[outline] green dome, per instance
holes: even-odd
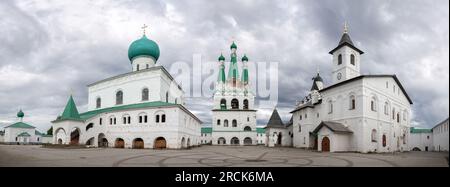
[[[219,58],[217,59],[220,61],[225,61],[225,57],[221,54]]]
[[[24,117],[24,114],[21,109],[17,114],[17,117],[22,118]]]
[[[159,47],[156,42],[153,41],[149,39],[144,35],[141,39],[134,41],[130,46],[128,52],[128,56],[130,60],[138,56],[142,56],[142,55],[154,57],[156,61],[157,60],[159,59],[160,53]]]
[[[237,49],[237,46],[234,42],[233,40],[232,46],[231,44],[230,49]]]
[[[248,61],[248,57],[244,54],[243,58],[242,56],[242,61]]]

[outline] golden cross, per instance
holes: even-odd
[[[145,24],[144,23],[143,27],[141,27],[143,30],[143,35],[146,35],[146,28],[147,28],[149,27]]]

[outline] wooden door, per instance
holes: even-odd
[[[166,140],[164,139],[159,139],[155,141],[155,148],[158,149],[162,149],[166,148]]]
[[[143,149],[144,147],[144,142],[141,140],[135,140],[134,145],[134,149]]]
[[[330,152],[330,141],[328,137],[324,137],[322,141],[322,152]]]
[[[116,143],[115,147],[118,148],[124,148],[124,140],[117,140]]]

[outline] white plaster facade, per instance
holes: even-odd
[[[200,135],[201,121],[184,106],[183,91],[164,67],[155,65],[157,57],[142,55],[131,58],[132,72],[113,77],[88,85],[88,111],[79,115],[81,119],[72,119],[72,117],[64,117],[64,113],[56,120],[52,122],[55,135],[52,142],[56,144],[84,144],[93,146],[125,148],[159,148],[180,149],[200,145],[201,141]],[[70,100],[65,110],[72,111],[77,109],[68,109]],[[159,53],[159,49],[151,48],[145,50],[155,50]],[[154,51],[148,52],[155,55]],[[136,49],[141,51],[144,49],[140,48]],[[132,50],[133,43],[129,51]]]
[[[449,120],[447,117],[447,119],[437,125],[432,129],[433,133],[433,145],[434,151],[449,151]]]
[[[345,33],[338,47],[332,51],[333,58],[332,62],[333,70],[332,74],[333,78],[332,85],[324,88],[322,80],[318,74],[314,81],[313,89],[302,101],[298,103],[296,109],[292,111],[293,117],[294,147],[321,150],[322,139],[327,136],[330,140],[330,152],[338,151],[379,152],[407,151],[409,150],[407,142],[409,135],[411,108],[412,101],[409,98],[395,75],[360,75],[360,56],[363,52],[356,48]],[[323,121],[339,122],[354,133],[338,134],[326,129],[320,129],[316,135],[312,133],[319,125]],[[341,63],[338,62],[339,55],[341,55]],[[351,60],[350,55],[356,56]],[[341,75],[337,75],[340,71]]]
[[[411,151],[433,151],[433,134],[431,130],[429,129],[411,129],[409,139],[409,147]]]

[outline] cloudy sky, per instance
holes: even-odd
[[[300,100],[311,86],[311,79],[319,66],[326,85],[330,85],[331,57],[328,52],[337,45],[342,33],[342,25],[346,20],[349,24],[351,37],[354,43],[365,52],[362,63],[362,74],[396,74],[413,100],[413,124],[429,128],[449,115],[449,0],[443,0],[391,0],[334,0],[272,1],[268,0],[236,1],[156,1],[107,1],[103,0],[89,1],[72,1],[66,0],[40,1],[24,0],[19,1],[1,0],[0,8],[0,127],[13,122],[18,109],[22,108],[26,114],[26,121],[45,131],[50,127],[50,121],[60,114],[72,89],[79,111],[84,112],[87,108],[87,85],[102,79],[131,71],[127,55],[128,45],[142,34],[140,27],[144,24],[149,25],[148,36],[159,44],[162,53],[158,63],[169,69],[171,64],[178,61],[192,62],[192,54],[201,54],[204,61],[214,61],[223,49],[227,50],[232,40],[236,41],[240,52],[245,52],[252,61],[268,61],[279,62],[279,95],[277,107],[284,120],[288,119],[296,100]],[[210,122],[211,98],[192,98],[187,101],[188,107],[206,123]],[[262,108],[258,113],[259,123],[264,124],[271,112],[271,108]]]

